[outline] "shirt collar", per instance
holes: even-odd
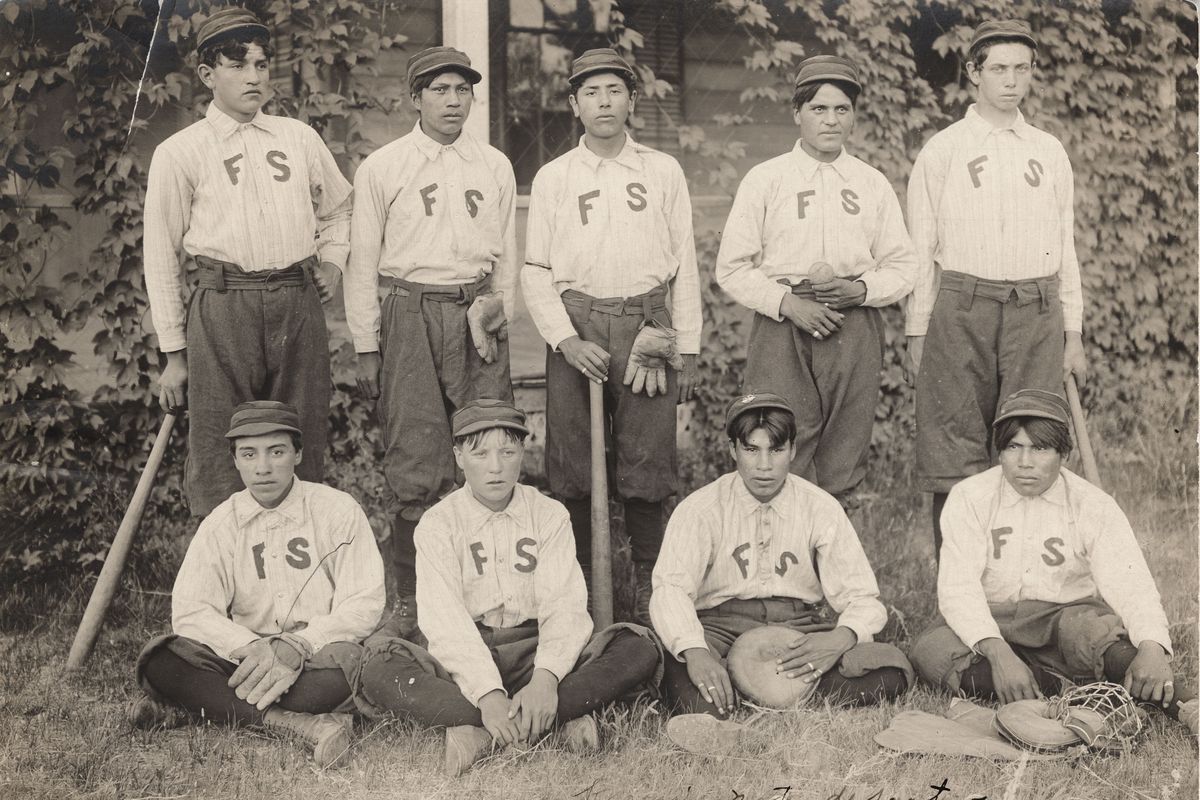
[[[791,515],[793,495],[790,476],[786,479],[781,491],[768,503],[762,503],[750,493],[740,474],[733,472],[734,497],[740,512],[744,517],[764,509],[768,508],[785,518]]]
[[[218,108],[216,102],[210,102],[205,117],[221,139],[227,138],[235,133],[244,125],[250,125],[268,133],[274,133],[268,122],[268,117],[259,110],[249,123],[240,123]]]
[[[248,489],[244,490],[233,495],[234,510],[239,527],[244,527],[261,514],[273,511],[285,516],[289,521],[298,525],[305,522],[306,514],[304,482],[294,477],[290,491],[280,504],[273,509],[268,509],[259,504]]]
[[[624,145],[616,157],[609,159],[603,158],[589,149],[585,143],[585,135],[580,137],[577,149],[581,161],[593,170],[597,170],[604,161],[614,161],[632,170],[638,171],[642,169],[641,151],[642,146],[635,142],[630,134],[626,130]]]
[[[464,127],[453,144],[444,145],[433,139],[422,130],[419,118],[414,125],[412,132],[416,148],[431,161],[435,161],[444,150],[451,150],[467,161],[472,161],[474,149],[474,140]]]
[[[519,519],[523,505],[519,490],[519,484],[515,485],[513,495],[508,505],[500,511],[494,511],[483,505],[474,495],[469,485],[465,484],[462,488],[464,495],[464,507],[466,520],[472,531],[477,530],[493,516],[507,516],[515,520]]]
[[[834,162],[823,162],[813,157],[802,147],[801,140],[797,139],[792,151],[798,163],[799,168],[803,176],[808,180],[812,180],[821,168],[827,165],[843,179],[847,179],[846,166],[850,157],[843,146]]]
[[[1030,127],[1018,108],[1014,122],[1004,126],[994,126],[977,111],[977,104],[971,104],[964,117],[969,129],[977,140],[981,141],[991,134],[1009,130],[1020,138],[1028,138]]]
[[[1050,487],[1042,494],[1035,498],[1028,498],[1020,494],[1016,490],[1003,475],[1002,469],[1000,473],[1001,490],[1000,504],[1005,507],[1012,507],[1024,500],[1044,500],[1054,505],[1066,507],[1067,503],[1065,479],[1061,471]]]

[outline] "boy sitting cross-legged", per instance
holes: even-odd
[[[561,724],[564,743],[574,751],[598,747],[597,727],[590,713],[656,678],[660,652],[646,629],[630,625],[614,625],[593,635],[583,574],[575,558],[575,544],[566,508],[532,487],[518,483],[527,432],[524,413],[502,400],[476,400],[464,406],[452,418],[455,458],[467,482],[425,513],[415,531],[418,629],[412,641],[382,637],[370,640],[360,682],[360,702],[427,725],[446,727],[445,770],[459,776],[493,745],[532,742]]]

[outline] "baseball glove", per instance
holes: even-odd
[[[634,340],[623,379],[624,385],[631,386],[633,393],[644,391],[650,397],[667,392],[666,365],[680,371],[684,363],[676,344],[676,332],[672,329],[652,323],[642,325]]]
[[[493,363],[497,357],[498,342],[508,339],[507,320],[504,311],[501,293],[490,292],[477,295],[467,311],[467,321],[473,344],[480,356],[487,363]]]
[[[726,755],[732,751],[740,739],[745,726],[730,720],[720,720],[708,714],[686,714],[673,717],[668,721],[666,728],[669,739],[680,748],[692,753],[704,755]]]
[[[1079,735],[1066,727],[1054,714],[1054,710],[1050,702],[1042,699],[1028,699],[1011,702],[1003,706],[996,712],[994,723],[996,730],[1009,742],[1024,749],[1043,754],[1061,753],[1083,741]]]
[[[734,688],[743,696],[754,703],[768,708],[783,709],[802,706],[812,695],[818,684],[798,679],[791,679],[777,672],[776,660],[788,652],[790,643],[805,635],[792,628],[770,625],[749,630],[737,638],[727,654],[727,667]]]

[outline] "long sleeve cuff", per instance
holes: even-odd
[[[534,659],[534,667],[544,669],[552,673],[560,682],[570,673],[574,666],[577,658],[573,659],[562,654],[544,653],[539,650]]]
[[[335,242],[330,242],[318,245],[318,258],[323,263],[331,263],[338,267],[339,271],[344,274],[349,253],[349,245],[345,243]]]
[[[838,617],[837,626],[844,627],[852,631],[856,636],[859,643],[873,642],[874,631],[878,629],[873,620],[866,619],[864,614],[858,614],[851,610],[847,610]]]
[[[379,352],[379,337],[377,333],[372,335],[364,334],[352,336],[356,353],[361,354]]]
[[[1128,632],[1130,643],[1137,647],[1141,642],[1149,640],[1161,645],[1169,656],[1174,654],[1168,629],[1160,625],[1127,623]]]

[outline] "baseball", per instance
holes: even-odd
[[[824,283],[829,281],[836,277],[832,266],[824,261],[814,262],[810,269],[809,280],[814,284]]]

